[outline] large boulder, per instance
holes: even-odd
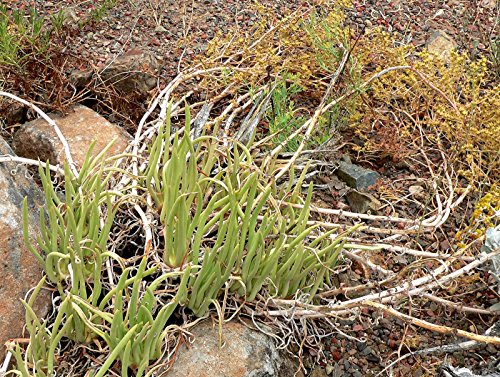
[[[107,120],[92,110],[82,105],[76,105],[64,116],[53,114],[48,114],[56,123],[65,137],[71,150],[72,156],[76,164],[81,167],[85,159],[89,147],[95,139],[95,145],[93,151],[94,156],[103,150],[112,139],[117,138],[108,153],[109,156],[123,152],[130,142],[131,138],[123,129]],[[65,156],[63,146],[53,127],[41,118],[22,125],[13,138],[13,148],[18,156],[45,161],[49,160],[51,164],[62,164],[65,160]]]
[[[242,323],[232,322],[224,324],[222,335],[223,346],[220,348],[218,326],[209,321],[205,321],[193,328],[194,343],[187,348],[183,346],[178,353],[173,368],[164,376],[169,377],[292,377],[298,371],[298,366],[279,352],[271,338],[263,333],[252,329]]]
[[[28,178],[27,169],[13,162],[0,162],[0,299],[0,358],[3,358],[5,351],[5,344],[9,339],[23,337],[25,310],[20,300],[24,299],[29,290],[37,284],[42,276],[42,270],[41,266],[34,256],[25,246],[23,236],[22,204],[24,197],[28,198],[30,232],[34,235],[38,229],[38,210],[43,207],[43,195],[39,189],[32,180]],[[43,318],[51,304],[47,294],[40,294],[36,302],[35,311]],[[0,155],[13,155],[12,151],[5,141],[0,137]]]

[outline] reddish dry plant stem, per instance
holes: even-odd
[[[490,344],[500,345],[500,337],[493,336],[481,335],[458,329],[446,326],[438,325],[407,315],[387,306],[377,302],[367,301],[364,304],[368,306],[382,310],[388,314],[404,321],[425,329],[444,334],[458,336],[477,341]]]

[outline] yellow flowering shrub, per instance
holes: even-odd
[[[421,146],[425,149],[439,147],[444,151],[457,172],[471,182],[480,182],[483,186],[492,188],[476,204],[474,213],[457,235],[457,240],[462,243],[481,237],[487,228],[498,225],[500,202],[500,85],[491,78],[486,58],[473,60],[465,53],[452,51],[448,60],[430,53],[426,50],[416,53],[410,45],[394,46],[390,36],[379,31],[375,31],[361,42],[356,58],[365,69],[365,79],[387,67],[393,66],[409,66],[413,68],[392,71],[375,81],[357,104],[356,111],[351,118],[351,124],[357,135],[364,141],[364,145],[358,148],[366,154],[382,158],[402,159],[415,153]],[[378,47],[369,49],[370,45]]]
[[[201,87],[218,92],[230,83],[236,88],[254,88],[285,73],[294,78],[295,83],[310,91],[310,96],[320,95],[325,88],[319,81],[335,70],[342,55],[340,46],[345,45],[350,38],[351,33],[348,28],[343,26],[345,15],[343,9],[350,4],[350,0],[342,0],[337,2],[324,1],[319,3],[316,11],[310,9],[280,14],[256,2],[252,5],[257,16],[253,27],[234,31],[230,33],[220,31],[208,45],[206,53],[193,63],[207,69],[223,66],[227,68],[220,74],[214,73],[202,79]]]
[[[500,85],[489,80],[487,59],[483,58],[473,61],[464,53],[452,52],[449,61],[426,51],[411,54],[412,48],[408,46],[393,47],[390,38],[379,31],[360,48],[361,53],[357,55],[362,65],[371,69],[365,76],[391,66],[411,66],[412,69],[395,70],[374,81],[363,101],[359,101],[356,114],[350,120],[356,132],[365,142],[363,151],[400,158],[414,151],[417,146],[415,140],[420,141],[420,132],[424,131],[426,141],[445,148],[462,175],[471,180],[487,174],[490,179],[500,179]],[[367,42],[376,45],[377,49],[368,50]]]

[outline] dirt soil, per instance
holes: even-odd
[[[159,86],[170,80],[198,54],[203,52],[209,40],[217,33],[226,33],[231,27],[238,26],[244,29],[254,23],[256,17],[249,9],[252,0],[142,0],[132,1],[120,0],[97,25],[88,25],[68,47],[72,54],[81,58],[82,66],[99,68],[122,53],[135,49],[151,51],[163,64],[158,77]],[[386,370],[390,363],[416,350],[452,343],[464,339],[432,333],[385,316],[381,316],[370,309],[365,309],[360,317],[348,321],[344,320],[335,324],[343,335],[336,331],[325,338],[320,353],[312,349],[306,365],[314,376],[376,376],[433,376],[444,359],[444,355],[415,356],[407,357]],[[483,36],[495,33],[494,27],[499,13],[498,4],[493,0],[439,0],[435,1],[413,0],[356,0],[348,11],[348,23],[361,34],[365,29],[378,26],[392,33],[400,43],[411,43],[421,49],[435,30],[443,30],[456,41],[460,49],[479,54],[485,50],[488,42]],[[434,323],[482,333],[491,325],[493,319],[476,314],[467,314],[441,306],[433,302],[421,302],[422,313],[411,313]],[[500,368],[498,364],[499,347],[489,345],[470,351],[458,351],[448,355],[447,361],[453,364],[479,370]],[[77,17],[81,18],[95,7],[95,2],[74,0],[48,1],[30,1],[41,14],[51,14],[63,8],[72,9]],[[489,307],[498,297],[488,286],[484,275],[462,291],[463,299],[481,307]],[[298,8],[307,2],[296,0],[263,0],[263,4],[281,11]],[[355,268],[345,273],[339,278],[352,284],[364,283],[363,271]],[[434,244],[445,249],[447,240],[444,236],[439,239],[422,239],[422,245]],[[391,167],[392,177],[409,177],[410,172]],[[408,261],[403,257],[387,268],[403,268]],[[9,8],[28,6],[27,1],[9,1]],[[315,366],[313,360],[321,359]]]

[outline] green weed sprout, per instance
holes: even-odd
[[[63,19],[57,15],[51,18],[53,25],[52,29],[45,27],[48,23],[47,19],[39,15],[34,8],[30,8],[29,16],[25,17],[22,11],[15,9],[9,14],[8,9],[6,5],[0,5],[0,64],[4,64],[15,67],[17,69],[22,69],[23,63],[27,58],[30,53],[35,53],[40,56],[44,56],[48,50],[50,45],[51,34],[54,30],[57,34],[61,31]]]
[[[293,80],[293,76],[285,75],[282,81],[274,88],[271,99],[272,105],[268,111],[266,117],[269,124],[269,132],[276,135],[273,139],[274,144],[279,144],[285,141],[288,137],[291,134],[304,123],[305,117],[296,114],[298,110],[292,98],[304,90],[297,83],[287,83],[287,78]],[[285,151],[296,151],[300,143],[300,138],[296,137],[288,141],[285,147]]]

